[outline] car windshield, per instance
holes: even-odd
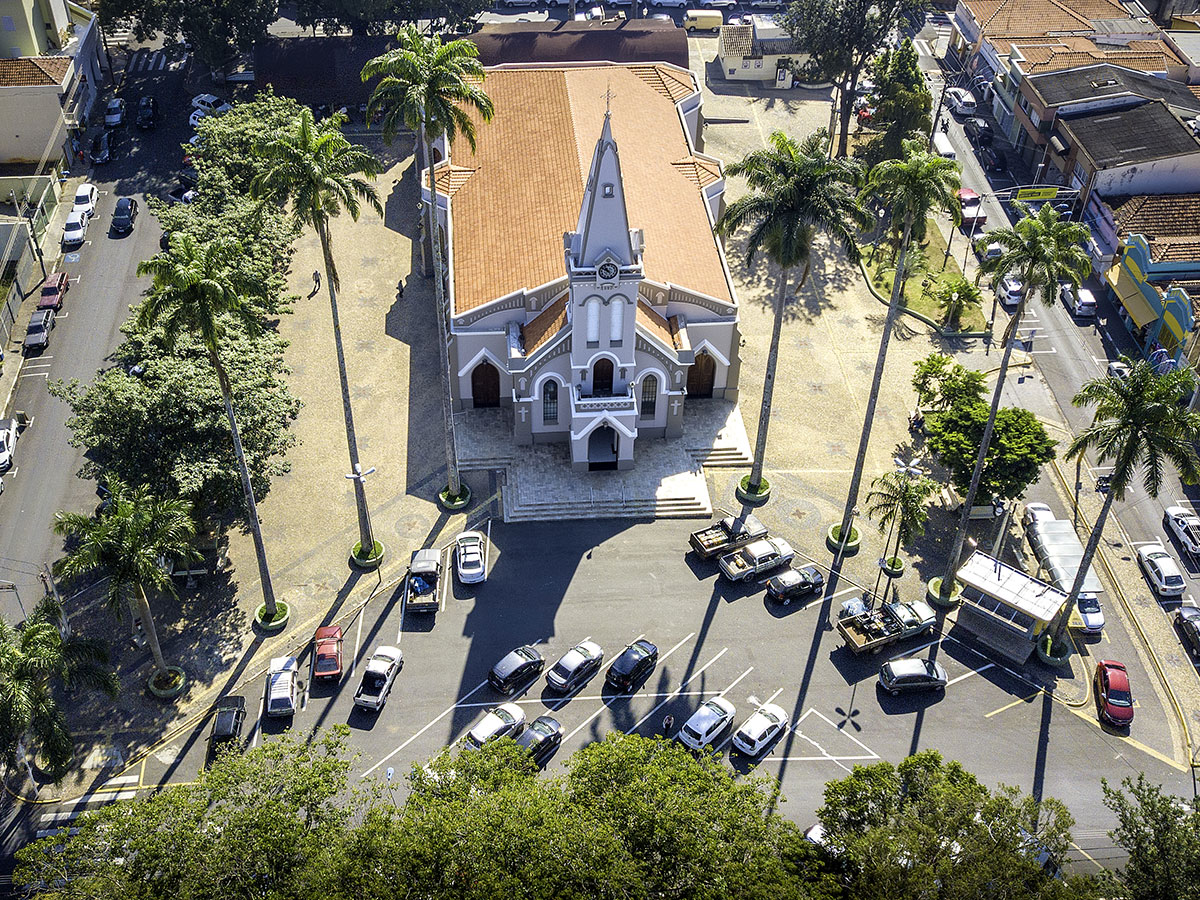
[[[515,722],[515,719],[509,711],[502,708],[496,708],[493,712],[496,717],[500,719],[503,723],[511,725]]]
[[[56,284],[44,286],[41,292],[41,296],[48,297],[56,296],[59,292],[59,287]]]
[[[91,201],[90,192],[86,190],[81,190],[76,194],[74,203],[77,205],[88,205]]]
[[[326,673],[336,671],[339,666],[335,657],[331,655],[317,657],[316,670],[319,673]]]
[[[696,729],[689,725],[685,725],[682,730],[684,734],[696,741],[699,741],[703,739],[701,734]]]
[[[564,679],[569,677],[573,671],[573,667],[566,665],[562,662],[558,662],[552,669],[552,673]]]
[[[70,221],[69,219],[65,226],[65,232],[70,233],[82,230],[82,225],[80,221]]]
[[[1173,574],[1167,574],[1165,577],[1165,583],[1170,586],[1180,586],[1184,584],[1184,580],[1181,575]]]
[[[1132,707],[1132,697],[1130,691],[1115,689],[1110,689],[1107,696],[1107,700],[1111,705],[1121,707]]]
[[[1086,613],[1097,613],[1101,611],[1099,601],[1094,597],[1081,596],[1078,601],[1078,607],[1081,612]]]
[[[272,698],[270,702],[270,709],[283,709],[290,708],[291,704],[291,697],[285,696],[281,697]]]
[[[777,725],[781,721],[777,715],[769,711],[760,710],[759,715],[763,717],[771,725]]]

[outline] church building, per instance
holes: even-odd
[[[452,392],[458,409],[511,406],[514,443],[566,442],[576,470],[626,469],[636,464],[638,443],[681,436],[685,405],[713,398],[737,399],[739,330],[737,303],[722,246],[712,228],[723,207],[724,178],[719,161],[699,151],[700,92],[691,72],[668,64],[587,64],[558,66],[506,66],[489,69],[484,86],[496,106],[492,122],[477,121],[477,149],[460,137],[435,166],[436,207],[446,267]]]

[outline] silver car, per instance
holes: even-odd
[[[482,747],[487,743],[502,737],[516,737],[524,730],[526,719],[524,710],[516,703],[506,703],[498,706],[487,713],[484,717],[466,736],[465,742],[468,747],[477,749]]]

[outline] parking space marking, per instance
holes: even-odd
[[[986,663],[985,665],[967,672],[947,682],[946,688],[952,686],[970,677],[981,673],[995,667],[994,663]]]
[[[251,732],[251,739],[249,747],[253,748],[257,745],[259,734],[261,730],[264,704],[264,697],[260,697],[259,702],[258,711]]]
[[[881,757],[855,737],[839,727],[817,709],[809,707],[788,730],[817,749],[822,755],[817,757],[809,756],[765,756],[760,762],[773,761],[831,761],[848,772],[852,769],[843,763],[877,760]],[[812,738],[799,729],[810,715],[815,715],[844,737],[849,738],[852,742],[865,751],[865,755],[833,756]]]
[[[742,680],[754,670],[753,665],[746,670],[717,696],[719,697],[723,697]]]
[[[485,679],[454,703],[396,748],[365,771],[359,778],[365,778],[378,768],[404,749],[415,740],[460,706],[468,698],[476,693],[487,685],[489,681]]]
[[[648,713],[640,719],[624,733],[630,734],[638,728],[674,697],[679,695],[687,685],[697,678],[709,667],[718,660],[727,652],[728,648],[724,647],[707,663],[685,681],[674,691],[658,704]]]

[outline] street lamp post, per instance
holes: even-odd
[[[20,597],[18,587],[15,583],[8,581],[0,581],[0,590],[13,592],[17,599],[22,615],[23,619],[29,618]]]
[[[360,544],[361,552],[366,554],[363,558],[375,555],[374,551],[375,543],[369,509],[365,502],[365,479],[377,470],[374,466],[364,472],[360,463],[354,462],[354,472],[344,475],[345,478],[354,482],[356,497],[362,499],[360,506],[362,513],[362,532],[360,536]],[[361,543],[364,539],[368,543]]]
[[[1200,746],[1198,746],[1193,753],[1191,757],[1190,764],[1193,787],[1193,806],[1197,806],[1198,795],[1196,770],[1200,767],[1200,762],[1197,758],[1200,754]]]

